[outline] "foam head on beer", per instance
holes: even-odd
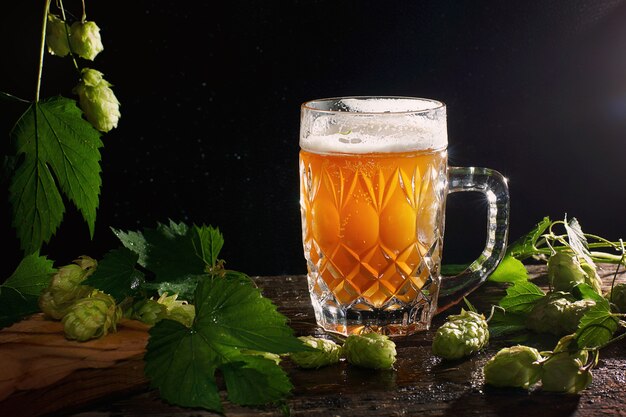
[[[355,97],[312,101],[304,105],[304,110],[310,112],[308,117],[302,118],[300,137],[300,147],[307,151],[321,153],[382,153],[433,150],[439,150],[447,147],[446,108],[442,103],[434,100],[396,97],[382,98],[359,98]]]

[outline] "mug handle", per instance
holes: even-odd
[[[466,270],[455,276],[442,276],[438,300],[437,314],[456,304],[486,280],[489,275],[498,265],[505,254],[508,234],[509,210],[509,195],[507,181],[503,175],[493,169],[474,167],[448,167],[448,193],[471,191],[477,191],[484,194],[488,203],[487,222],[487,233],[486,246],[480,255]]]

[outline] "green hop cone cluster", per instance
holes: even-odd
[[[69,41],[68,43],[69,28],[64,21],[57,16],[51,13],[49,13],[47,17],[46,34],[46,45],[50,54],[64,57],[68,55],[70,51]]]
[[[317,368],[334,364],[339,362],[342,354],[342,347],[331,340],[309,336],[302,336],[298,338],[305,344],[315,349],[314,351],[309,351],[295,352],[290,354],[291,360],[299,367],[308,369]]]
[[[540,361],[543,359],[540,353],[534,348],[526,346],[518,345],[502,349],[486,363],[483,369],[486,383],[493,386],[500,387],[517,387],[527,389],[541,379],[541,366]]]
[[[561,338],[553,351],[539,352],[534,348],[520,345],[502,349],[486,363],[483,369],[485,377],[485,383],[491,385],[499,387],[515,387],[528,389],[540,381],[542,389],[546,391],[574,394],[586,389],[592,381],[591,367],[586,366],[589,356],[587,350],[577,348],[575,341],[575,333]]]
[[[81,72],[81,79],[79,83],[73,90],[79,97],[79,104],[89,122],[98,130],[103,132],[107,132],[116,127],[121,116],[119,108],[121,104],[111,89],[111,84],[104,79],[102,73],[96,70],[88,68],[84,68]]]
[[[614,285],[612,289],[604,297],[617,308],[620,313],[626,313],[626,284],[622,283],[619,283]]]
[[[342,351],[346,359],[350,364],[362,367],[376,369],[391,369],[396,360],[396,344],[387,336],[375,333],[368,333],[363,335],[351,335],[347,337],[343,345]]]
[[[432,346],[432,350],[435,355],[449,360],[462,358],[476,352],[486,346],[489,340],[489,334],[488,325],[483,315],[462,309],[460,315],[449,315],[444,324],[438,328],[434,336]]]
[[[554,350],[543,364],[542,385],[543,390],[548,391],[560,392],[572,394],[577,393],[587,388],[592,381],[591,369],[584,367],[588,360],[588,351],[573,349],[571,345],[574,340],[575,335],[568,335],[560,339]]]
[[[50,53],[61,57],[67,56],[70,52],[77,55],[82,58],[93,61],[98,54],[104,50],[100,34],[100,29],[95,22],[89,21],[76,21],[71,26],[58,16],[51,13],[47,15],[46,36],[46,44]]]
[[[595,305],[595,301],[589,299],[577,300],[570,294],[562,291],[556,291],[548,294],[537,302],[529,314],[526,321],[526,327],[531,330],[541,333],[549,333],[559,336],[563,336],[575,332],[582,317],[585,313]]]
[[[81,21],[76,21],[71,25],[70,36],[70,44],[72,51],[82,58],[93,61],[98,54],[104,50],[100,34],[100,29],[95,22],[89,21],[79,22]]]
[[[88,297],[82,298],[74,302],[63,317],[62,321],[66,338],[79,341],[83,341],[104,336],[111,332],[116,331],[116,326],[122,314],[113,297],[95,289]]]
[[[73,303],[78,299],[88,296],[91,292],[92,288],[81,284],[84,280],[94,272],[97,266],[97,262],[93,259],[87,256],[83,256],[73,261],[72,265],[70,264],[60,267],[52,277],[48,287],[41,294],[38,301],[39,308],[47,317],[58,320],[61,320]]]

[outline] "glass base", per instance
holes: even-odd
[[[348,335],[374,332],[392,337],[409,335],[430,329],[431,318],[436,310],[436,305],[425,298],[418,301],[411,307],[385,309],[363,308],[363,303],[356,303],[361,308],[353,307],[340,307],[329,299],[322,303],[313,294],[311,298],[317,323],[326,331],[346,336]]]

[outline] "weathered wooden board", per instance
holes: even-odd
[[[571,395],[492,388],[483,385],[482,366],[506,341],[494,341],[485,351],[465,360],[445,362],[433,356],[430,349],[433,332],[428,332],[397,339],[398,360],[394,371],[374,371],[356,368],[345,363],[317,370],[302,370],[295,367],[287,360],[283,362],[295,387],[288,404],[292,416],[394,416],[413,415],[436,416],[527,416],[535,414],[544,416],[591,416],[626,415],[626,343],[618,343],[602,350],[600,365],[593,371],[594,379],[592,385],[580,395]],[[37,315],[0,333],[0,416],[74,415],[83,417],[130,416],[218,416],[214,413],[170,406],[159,399],[158,393],[150,389],[143,375],[142,355],[147,339],[147,327],[128,321],[121,324],[118,332],[102,339],[85,343],[64,340],[59,323],[50,322]],[[273,300],[287,317],[298,335],[320,333],[316,327],[307,291],[306,279],[302,276],[255,277],[265,296]],[[485,309],[504,292],[502,285],[487,284],[470,296],[470,300],[481,309]],[[253,408],[240,407],[225,401],[226,416],[282,416],[282,410],[273,407]],[[546,283],[541,277],[543,267],[528,267],[537,283]],[[606,286],[610,285],[612,266],[604,270]],[[445,317],[440,314],[432,327],[437,327]],[[551,348],[554,340],[546,338],[546,348]],[[626,275],[621,274],[618,280],[625,281]]]

